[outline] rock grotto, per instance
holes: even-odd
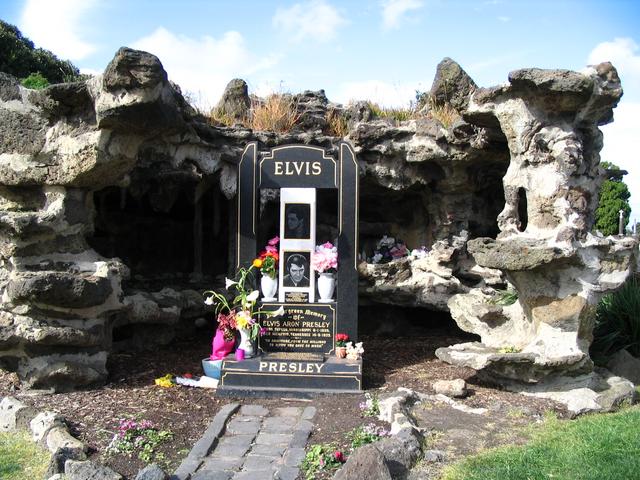
[[[587,352],[592,338],[594,306],[604,293],[618,288],[637,267],[637,241],[628,237],[602,237],[592,232],[601,172],[599,165],[602,135],[598,127],[609,122],[623,91],[615,68],[607,62],[580,71],[528,69],[511,72],[505,85],[480,89],[452,59],[440,62],[430,94],[433,104],[456,109],[447,127],[428,110],[416,119],[400,121],[380,117],[366,101],[346,106],[330,103],[322,91],[292,95],[300,118],[289,133],[254,131],[238,123],[233,126],[216,125],[193,109],[168,77],[158,57],[122,47],[102,74],[79,83],[57,84],[38,91],[25,89],[11,76],[0,73],[0,228],[1,248],[0,367],[17,373],[25,387],[58,391],[100,384],[107,377],[106,362],[109,352],[168,344],[178,332],[204,315],[201,290],[230,271],[233,242],[236,165],[247,142],[256,141],[262,150],[293,143],[316,145],[334,151],[342,138],[330,135],[330,118],[338,116],[345,124],[360,165],[360,298],[363,305],[419,308],[451,315],[461,329],[478,335],[480,340],[437,350],[439,359],[477,369],[479,373],[517,390],[562,397],[564,389],[589,388],[585,401],[604,408],[618,397],[605,394],[611,390],[628,395],[627,383],[595,371]],[[425,246],[427,254],[378,265],[364,261],[384,234],[403,239],[411,247]],[[230,119],[241,119],[252,105],[244,80],[231,81],[217,108]],[[274,233],[277,208],[272,191],[261,192],[262,237]],[[330,234],[336,222],[335,198],[320,193],[319,227]],[[495,300],[509,284],[517,294],[517,301],[505,307]]]

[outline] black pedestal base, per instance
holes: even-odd
[[[229,356],[223,361],[220,381],[217,390],[218,396],[286,396],[304,398],[319,394],[340,393],[362,393],[362,360],[348,360],[335,357],[325,357],[323,361],[292,360],[285,357],[279,357],[277,353],[271,353],[237,362],[233,356]]]

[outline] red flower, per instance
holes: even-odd
[[[349,338],[348,334],[341,333],[337,333],[339,334],[336,334],[336,341],[341,342],[345,342],[349,340]]]
[[[335,450],[334,455],[335,460],[341,463],[343,463],[347,460],[346,459],[344,455],[341,451],[336,451]]]
[[[194,377],[193,376],[191,373],[187,373],[183,374],[183,377],[186,378],[190,379]]]

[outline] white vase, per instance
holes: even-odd
[[[249,329],[238,329],[240,336],[240,340],[238,348],[244,350],[245,354],[245,358],[249,358],[253,357],[255,353],[255,349],[253,341],[251,340],[250,331]]]
[[[272,278],[268,275],[262,274],[260,282],[263,296],[262,301],[265,302],[272,302],[276,301],[275,295],[277,291],[278,283],[276,278]]]
[[[320,297],[319,301],[324,303],[333,302],[333,298],[335,287],[335,275],[331,273],[324,272],[319,274],[319,277],[317,283],[318,290]]]

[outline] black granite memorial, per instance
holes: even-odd
[[[266,303],[262,306],[269,311],[284,307],[285,315],[260,320],[267,333],[259,339],[257,357],[238,361],[232,355],[223,360],[218,395],[255,395],[284,393],[300,396],[322,392],[356,392],[362,389],[362,360],[336,358],[335,333],[347,333],[353,342],[357,342],[357,297],[358,166],[352,147],[346,142],[340,143],[338,159],[328,155],[323,148],[304,145],[281,146],[263,153],[258,152],[258,145],[254,141],[246,147],[238,166],[236,268],[248,267],[256,256],[260,189],[334,189],[338,199],[338,239],[337,295],[334,301],[319,303],[315,294],[315,272],[311,270],[309,242],[315,242],[315,203],[302,201],[282,201],[280,224],[282,233],[280,257],[280,301]],[[310,197],[315,200],[315,190]]]

